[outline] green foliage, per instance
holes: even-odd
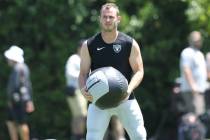
[[[208,4],[208,0],[188,0],[189,2],[189,7],[186,11],[186,15],[188,15],[188,19],[192,24],[191,23],[191,28],[194,30],[198,30],[202,32],[204,39],[204,49],[203,47],[204,52],[210,51],[209,47],[210,41],[209,39],[210,35],[210,25],[209,21],[210,13],[210,4]]]
[[[24,49],[26,62],[29,66],[31,70],[31,77],[33,85],[34,99],[36,110],[31,117],[31,126],[40,138],[45,138],[54,137],[61,140],[65,138],[69,137],[69,123],[71,116],[66,103],[64,93],[65,84],[64,67],[67,59],[76,49],[78,42],[81,38],[88,38],[99,30],[98,19],[100,7],[106,1],[89,0],[91,1],[79,0],[14,0],[0,0],[0,39],[1,45],[0,50],[1,54],[12,44],[18,45]],[[190,31],[195,29],[203,32],[205,46],[209,44],[210,25],[208,21],[210,5],[207,0],[171,0],[159,1],[155,0],[145,1],[147,0],[140,1],[138,0],[126,1],[114,0],[119,6],[122,18],[119,28],[122,31],[127,33],[135,38],[142,45],[141,50],[144,62],[145,74],[142,84],[136,89],[135,94],[141,106],[149,138],[154,134],[159,124],[159,121],[162,116],[162,112],[170,110],[170,103],[171,89],[174,79],[179,76],[179,55],[181,51],[187,44],[187,36]],[[1,115],[0,122],[5,122],[6,116],[4,112],[6,112],[6,83],[10,71],[2,54],[0,60],[1,69],[0,74],[0,86],[1,92],[0,97],[1,99],[0,106]],[[7,132],[0,135],[1,139],[8,139]],[[5,130],[5,125],[0,123],[0,130]],[[207,46],[204,51],[209,51]]]

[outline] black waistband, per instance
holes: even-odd
[[[129,100],[135,99],[134,93],[132,92],[128,99]]]

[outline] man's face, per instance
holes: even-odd
[[[117,26],[120,21],[120,16],[117,15],[117,10],[115,8],[111,7],[104,7],[101,11],[100,19],[100,23],[102,30],[106,32],[110,32],[118,28],[117,27]]]
[[[192,42],[195,47],[200,49],[202,46],[202,39],[201,34],[198,33],[194,33],[192,36]]]

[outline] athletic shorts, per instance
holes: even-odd
[[[12,106],[8,107],[8,119],[9,121],[13,121],[20,124],[27,123],[28,119],[28,115],[29,115],[26,111],[26,103],[18,103],[14,104]]]

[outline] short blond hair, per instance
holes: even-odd
[[[108,9],[112,8],[116,9],[117,15],[119,15],[119,10],[118,6],[114,3],[104,3],[106,4],[102,5],[100,12],[101,15],[103,9]]]

